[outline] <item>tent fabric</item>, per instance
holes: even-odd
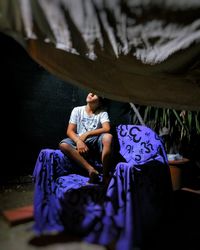
[[[200,28],[200,2],[195,0],[188,1],[184,0],[175,1],[169,0],[139,0],[135,1],[127,0],[84,0],[17,0],[2,0],[0,4],[0,31],[11,36],[23,45],[31,57],[50,72],[67,81],[78,86],[83,87],[114,100],[161,107],[166,107],[178,109],[199,110],[200,106]]]

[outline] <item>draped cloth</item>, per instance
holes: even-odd
[[[60,150],[48,149],[42,149],[38,157],[33,174],[35,183],[34,198],[34,216],[35,220],[34,227],[35,232],[39,235],[46,233],[57,232],[63,232],[81,237],[85,241],[106,246],[114,243],[117,250],[122,249],[131,250],[142,245],[144,241],[148,244],[147,238],[155,237],[159,225],[164,221],[163,219],[169,206],[169,199],[172,189],[169,168],[164,147],[161,138],[150,129],[144,126],[122,125],[117,127],[117,138],[119,147],[116,147],[115,157],[117,154],[117,150],[122,159],[116,165],[112,172],[112,177],[107,190],[102,184],[88,184],[88,176],[81,173],[81,169],[64,155]],[[101,164],[96,166],[98,169],[102,168]]]
[[[177,1],[167,0],[139,0],[135,1],[129,0],[49,0],[0,0],[0,31],[13,37],[24,47],[29,55],[47,70],[66,81],[118,101],[131,102],[138,104],[179,109],[198,110],[200,109],[200,19],[200,2],[196,0],[181,0]]]

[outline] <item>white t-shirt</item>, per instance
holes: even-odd
[[[94,130],[102,127],[102,124],[105,122],[110,122],[110,120],[108,114],[105,110],[101,110],[92,115],[88,115],[85,109],[86,108],[85,104],[84,106],[80,106],[76,107],[72,110],[71,115],[69,121],[69,123],[72,123],[77,125],[77,134],[80,135],[88,131]]]

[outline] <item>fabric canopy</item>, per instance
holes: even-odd
[[[0,31],[16,39],[26,50],[31,57],[50,72],[66,81],[105,96],[110,99],[144,105],[192,110],[200,110],[200,0],[181,0],[177,1],[167,0],[88,0],[0,0]]]

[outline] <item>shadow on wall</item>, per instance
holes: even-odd
[[[6,166],[3,170],[2,176],[32,174],[37,157],[42,148],[57,148],[60,140],[64,137],[69,116],[73,107],[85,104],[85,98],[88,90],[79,88],[59,79],[48,72],[29,57],[23,47],[10,37],[0,33],[0,48],[3,62],[1,67],[2,71],[1,77],[4,79],[1,92],[2,96],[1,100],[6,99],[1,103],[2,111],[2,121],[3,127],[2,131],[5,138],[2,143],[3,147],[3,155],[7,162]],[[129,112],[128,108],[129,104],[115,101],[109,101],[109,106],[108,110],[113,124],[125,123],[129,123]]]

